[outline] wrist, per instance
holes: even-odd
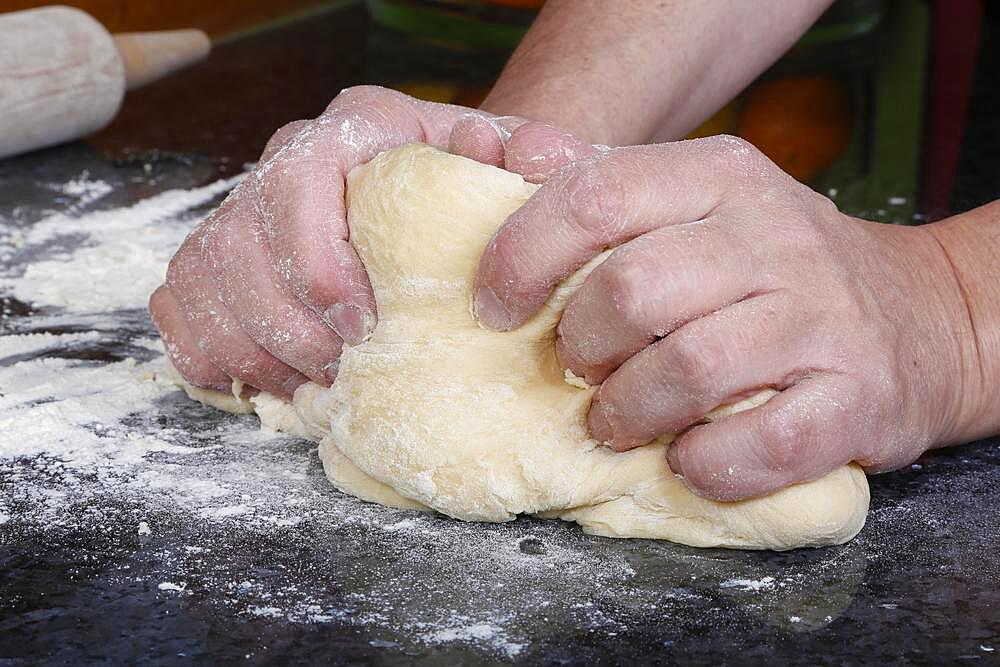
[[[866,282],[875,288],[884,325],[894,338],[895,355],[888,360],[891,383],[898,392],[898,433],[906,443],[896,443],[875,457],[878,469],[891,469],[907,462],[927,449],[954,443],[967,420],[967,364],[971,327],[950,264],[935,238],[926,227],[905,227],[863,222],[878,240],[875,252],[869,256]]]
[[[960,393],[953,428],[942,436],[940,445],[956,444],[974,440],[1000,432],[1000,201],[924,227],[928,235],[934,239],[942,259],[948,265],[952,297],[960,313],[955,328],[961,354],[961,368],[956,381]]]

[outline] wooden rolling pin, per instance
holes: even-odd
[[[111,34],[95,19],[83,11],[62,6],[0,14],[0,158],[82,137],[104,127],[117,113],[126,89],[131,90],[169,74],[205,57],[211,48],[208,36],[198,30]]]

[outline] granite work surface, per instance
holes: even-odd
[[[903,471],[871,478],[872,504],[867,526],[855,540],[843,546],[778,554],[694,549],[663,542],[591,538],[571,524],[526,519],[500,525],[467,524],[436,516],[371,506],[338,493],[325,479],[313,444],[260,431],[255,418],[226,415],[195,404],[159,377],[163,354],[143,306],[146,281],[154,285],[172,248],[233,183],[219,180],[219,166],[205,159],[153,155],[111,163],[80,146],[70,146],[0,163],[0,644],[0,664],[372,663],[480,664],[498,662],[580,664],[625,662],[808,663],[1000,661],[1000,440],[932,454]]]

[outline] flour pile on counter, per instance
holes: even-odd
[[[189,225],[168,222],[230,190],[242,177],[238,176],[191,190],[168,191],[125,208],[98,211],[78,216],[60,211],[34,224],[26,230],[0,227],[0,262],[15,268],[0,273],[0,289],[20,300],[40,305],[59,306],[75,312],[85,312],[144,307],[152,291],[162,282],[167,262],[189,230]],[[61,192],[80,195],[79,207],[91,204],[110,192],[107,184],[72,181]]]

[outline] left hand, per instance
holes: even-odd
[[[342,344],[356,345],[372,333],[377,319],[375,301],[363,265],[350,244],[344,196],[348,171],[384,150],[410,142],[423,142],[521,174],[538,183],[569,161],[593,151],[591,145],[548,126],[513,116],[499,117],[472,109],[418,100],[396,91],[361,85],[341,92],[317,119],[290,123],[273,134],[257,166],[214,212],[192,232],[170,262],[165,283],[151,296],[149,312],[160,330],[173,365],[190,384],[208,389],[227,391],[233,378],[286,399],[307,379],[328,387],[335,377]]]
[[[967,318],[947,259],[932,235],[919,228],[892,227],[855,219],[840,213],[832,202],[786,175],[751,145],[731,136],[611,150],[573,163],[551,179],[499,229],[483,255],[477,277],[476,314],[485,325],[505,331],[524,323],[546,299],[552,288],[605,248],[619,246],[569,300],[558,330],[557,352],[563,365],[592,384],[601,383],[588,415],[592,435],[621,451],[645,444],[658,435],[686,429],[715,407],[770,387],[782,392],[760,407],[686,431],[669,449],[669,464],[698,494],[724,501],[762,495],[787,485],[816,478],[853,460],[878,472],[903,466],[934,445],[954,441],[968,410],[963,395],[963,323]]]

